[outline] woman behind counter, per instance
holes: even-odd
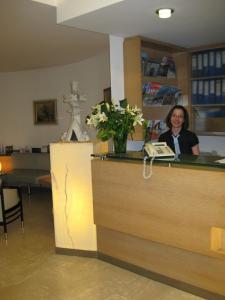
[[[166,123],[169,129],[169,130],[159,136],[159,142],[166,142],[169,147],[177,154],[188,154],[199,155],[200,153],[199,146],[199,142],[198,138],[195,133],[191,132],[192,131],[187,130],[189,126],[189,118],[187,110],[181,105],[176,105],[171,109],[166,118]]]

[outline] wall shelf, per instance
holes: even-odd
[[[192,104],[192,107],[225,107],[225,104]]]
[[[147,106],[143,105],[143,99],[142,90],[143,84],[151,82],[156,82],[162,85],[174,87],[178,87],[186,101],[188,104],[190,77],[190,54],[182,48],[172,45],[165,44],[160,42],[153,41],[140,37],[132,37],[124,40],[124,73],[125,95],[130,105],[136,105],[142,109],[145,119],[150,120],[165,120],[166,116],[172,105],[149,105]],[[173,62],[175,63],[176,73],[176,78],[170,78],[159,76],[143,76],[142,71],[142,52],[147,53],[151,61],[161,61],[163,57],[171,57]],[[137,140],[143,140],[143,129],[140,127],[135,130],[134,139]]]
[[[208,80],[213,79],[211,80],[216,79],[221,79],[225,78],[225,75],[219,75],[215,76],[211,76],[199,77],[193,77],[192,76],[191,81],[196,80]]]
[[[142,81],[143,83],[154,82],[158,82],[164,85],[174,86],[178,86],[178,81],[176,79],[164,77],[156,76],[157,77],[148,76],[144,76],[142,77]]]
[[[201,49],[201,51],[195,52],[192,53],[192,59],[191,96],[192,120],[193,128],[195,132],[201,135],[220,135],[225,136],[225,49],[223,44],[219,49],[218,47],[207,49]]]

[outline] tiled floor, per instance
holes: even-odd
[[[200,300],[200,298],[154,281],[93,258],[85,258],[70,256],[56,255],[54,252],[54,238],[51,199],[51,193],[44,191],[45,192],[36,191],[29,202],[25,194],[24,199],[25,221],[25,233],[23,234],[18,223],[9,225],[8,242],[7,247],[4,241],[2,228],[0,226],[0,300],[6,300],[79,300],[160,300]]]

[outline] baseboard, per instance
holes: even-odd
[[[66,255],[77,256],[85,257],[96,258],[98,257],[98,255],[97,251],[81,250],[65,248],[56,247],[55,249],[55,253],[58,254]]]
[[[173,287],[178,289],[192,294],[209,300],[225,300],[225,296],[214,293],[186,283],[166,276],[158,273],[153,272],[137,266],[118,259],[109,256],[102,253],[98,252],[98,259],[99,259],[122,268],[135,273],[137,274],[151,279],[162,283]]]

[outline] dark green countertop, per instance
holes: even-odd
[[[165,159],[160,158],[160,159],[155,158],[154,163],[166,164],[171,163],[169,164],[184,165],[206,167],[211,167],[216,168],[225,169],[225,164],[220,163],[215,161],[225,158],[224,157],[218,156],[209,156],[201,155],[197,156],[193,155],[179,155],[178,157],[170,159],[167,158]],[[97,158],[106,159],[129,161],[143,161],[144,157],[144,153],[141,151],[126,151],[128,152],[123,154],[107,153],[93,154],[92,156]]]

